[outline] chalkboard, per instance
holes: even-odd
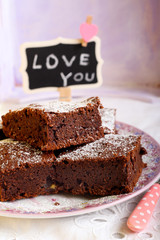
[[[21,47],[21,71],[23,79],[23,84],[26,91],[30,91],[47,90],[51,88],[67,87],[69,86],[73,88],[82,87],[95,87],[101,85],[102,81],[101,70],[102,64],[103,62],[100,56],[100,40],[98,37],[94,37],[92,41],[87,44],[87,47],[82,47],[80,39],[70,39],[58,38],[54,40],[50,41],[31,43],[24,43]]]

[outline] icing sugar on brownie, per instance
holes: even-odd
[[[0,142],[0,167],[1,171],[3,171],[21,167],[27,163],[29,165],[45,162],[50,162],[55,159],[54,153],[52,154],[46,154],[38,149],[36,149],[32,147],[28,144],[24,142],[15,141],[11,139],[6,139],[1,141]]]
[[[118,156],[127,156],[128,153],[134,149],[137,143],[138,140],[138,142],[140,141],[140,137],[139,136],[131,135],[128,136],[124,135],[105,135],[105,137],[98,140],[92,143],[87,144],[84,146],[78,148],[70,152],[62,154],[58,159],[57,157],[57,161],[60,161],[66,159],[79,160],[79,159],[83,160],[88,159],[93,159],[98,158],[105,159]]]
[[[68,102],[52,101],[45,104],[31,104],[27,107],[35,109],[40,109],[44,111],[44,112],[61,113],[74,111],[79,108],[83,108],[90,105],[94,105],[97,104],[97,106],[102,107],[101,103],[100,102],[99,98],[90,97],[92,98],[85,99],[81,101],[66,103]]]
[[[101,117],[102,123],[103,129],[104,127],[104,133],[107,134],[113,134],[115,133],[115,129],[116,113],[116,109],[110,108],[101,108],[103,109],[99,109]]]

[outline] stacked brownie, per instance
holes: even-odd
[[[98,97],[94,97],[83,101],[74,103],[54,102],[44,105],[33,104],[21,109],[10,111],[2,117],[3,131],[6,137],[13,138],[0,141],[0,201],[7,201],[61,192],[68,192],[74,194],[83,194],[98,195],[102,196],[125,193],[132,191],[145,165],[142,160],[142,156],[145,152],[141,145],[141,137],[132,135],[128,136],[124,136],[115,134],[115,109],[104,109]]]

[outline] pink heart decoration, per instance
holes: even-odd
[[[98,27],[97,26],[93,24],[84,23],[80,25],[80,33],[82,37],[85,42],[89,42],[93,36],[94,37],[97,33],[98,31]]]

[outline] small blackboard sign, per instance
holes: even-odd
[[[72,88],[85,87],[95,87],[100,86],[102,82],[101,69],[103,61],[100,56],[100,40],[98,37],[94,37],[92,41],[87,43],[87,47],[82,47],[80,39],[70,39],[58,38],[54,40],[50,41],[30,43],[24,43],[21,47],[21,73],[22,73],[24,89],[28,92],[47,90],[51,88],[72,87]]]

